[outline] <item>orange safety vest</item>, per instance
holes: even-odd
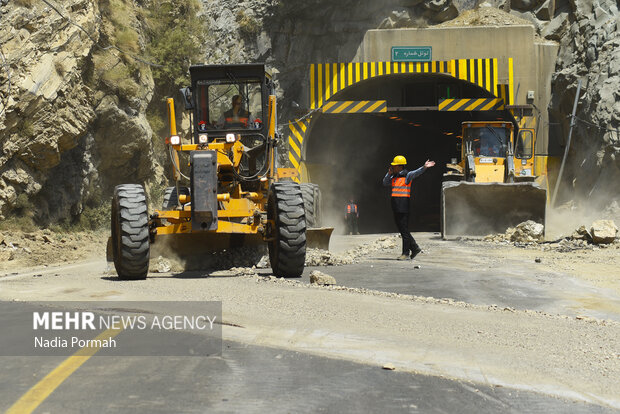
[[[358,212],[356,204],[348,204],[347,207],[347,214],[353,213],[357,213]]]
[[[400,176],[392,178],[392,192],[391,197],[410,197],[411,193],[411,183],[406,184],[406,176]]]
[[[245,127],[247,127],[249,119],[249,113],[244,110],[240,110],[236,120],[234,117],[233,110],[225,111],[224,117],[225,115],[225,123],[234,126],[242,125]]]

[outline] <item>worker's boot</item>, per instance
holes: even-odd
[[[397,259],[398,260],[409,260],[409,256],[405,254],[400,255]]]
[[[416,246],[412,252],[411,253],[411,259],[414,259],[418,254],[422,252],[422,250],[418,247],[420,246]]]

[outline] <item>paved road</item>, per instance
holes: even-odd
[[[117,413],[222,412],[429,412],[489,413],[505,412],[548,413],[605,413],[619,411],[603,407],[505,387],[495,387],[431,376],[383,370],[378,367],[295,352],[249,345],[226,340],[220,357],[118,357],[94,356],[59,384],[34,412],[44,413],[111,412]],[[552,311],[567,314],[576,311],[571,302],[556,297],[558,289],[579,289],[577,281],[542,271],[531,275],[526,266],[520,273],[504,269],[484,270],[447,269],[444,265],[435,261],[430,253],[417,261],[422,268],[414,269],[415,262],[395,262],[392,253],[374,253],[360,264],[319,269],[335,276],[340,284],[386,291],[438,297],[448,297],[473,303]],[[0,357],[0,410],[4,411],[67,358],[65,357]],[[358,236],[349,238],[335,238],[333,250],[341,250],[376,236]],[[87,264],[88,270],[81,265],[67,266],[66,270],[85,274],[102,273],[99,265]],[[45,277],[63,273],[61,269],[36,270]],[[188,273],[180,277],[206,277],[199,272]],[[3,278],[17,280],[24,275],[13,275]],[[306,281],[311,268],[306,270],[302,279]]]
[[[68,378],[36,409],[36,413],[238,413],[312,413],[316,412],[337,413],[385,412],[392,413],[610,413],[617,411],[600,406],[550,397],[540,394],[501,387],[492,387],[434,377],[380,369],[379,367],[314,356],[300,353],[247,345],[225,341],[221,357],[92,357]],[[0,362],[0,410],[4,411],[64,359],[59,357],[1,357]]]
[[[479,305],[494,305],[519,309],[535,310],[572,316],[583,315],[620,321],[620,297],[613,291],[595,287],[570,275],[549,269],[544,269],[529,259],[511,258],[501,265],[492,259],[485,263],[473,260],[470,267],[467,263],[467,247],[461,243],[443,240],[441,248],[454,253],[454,263],[448,263],[445,257],[438,257],[440,252],[436,246],[439,235],[431,233],[416,233],[416,237],[422,246],[428,245],[431,240],[433,248],[418,256],[415,261],[395,261],[397,253],[389,252],[372,253],[357,265],[306,268],[305,276],[312,270],[319,270],[335,277],[339,285],[405,294],[438,298],[447,298]],[[334,252],[342,252],[358,244],[374,240],[378,235],[363,235],[359,236],[334,236],[329,249]],[[592,301],[596,307],[589,307],[578,299],[588,296],[597,299]]]

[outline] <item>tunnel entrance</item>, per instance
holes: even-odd
[[[319,114],[311,123],[305,137],[304,158],[309,180],[320,185],[323,197],[323,214],[326,224],[335,226],[337,230],[344,231],[344,209],[350,198],[358,203],[360,213],[359,228],[361,233],[396,232],[390,205],[390,189],[382,186],[382,181],[394,156],[403,155],[407,160],[407,169],[412,170],[422,166],[427,159],[435,160],[436,165],[414,181],[412,187],[410,227],[412,231],[439,231],[440,195],[442,178],[447,164],[453,159],[460,161],[459,141],[462,122],[470,120],[505,120],[516,124],[509,111],[470,111],[438,112],[437,107],[440,98],[493,98],[490,92],[471,83],[442,74],[399,74],[365,80],[338,92],[331,100],[387,100],[388,112],[368,114]]]

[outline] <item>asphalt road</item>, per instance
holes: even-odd
[[[295,413],[316,412],[499,413],[608,413],[620,411],[596,405],[549,396],[528,390],[486,385],[444,378],[382,369],[376,365],[368,365],[291,351],[251,345],[224,340],[221,355],[205,357],[119,357],[96,354],[52,388],[33,412],[42,413],[161,413],[248,412]],[[341,285],[440,298],[445,297],[483,305],[494,304],[524,309],[536,309],[565,314],[580,312],[572,302],[559,296],[557,292],[584,289],[576,280],[550,272],[533,272],[525,263],[504,268],[449,269],[433,259],[433,252],[429,251],[413,262],[396,262],[393,254],[382,252],[369,255],[363,262],[354,265],[315,268],[335,276]],[[0,357],[0,410],[5,411],[50,373],[67,361],[68,357]],[[333,250],[340,251],[374,236],[359,236],[350,238],[335,238]],[[78,266],[68,266],[87,277],[102,270],[83,270]],[[171,277],[209,277],[197,271]],[[618,315],[610,310],[605,316],[618,320]],[[51,275],[63,272],[59,269],[48,269]],[[304,271],[304,281],[314,267]],[[14,275],[7,277],[16,280],[23,276]],[[267,277],[270,272],[266,270],[260,272]],[[610,296],[612,302],[618,299]]]
[[[43,401],[34,412],[39,413],[260,413],[359,413],[363,412],[414,413],[609,413],[617,411],[599,406],[551,397],[529,391],[487,386],[435,377],[385,370],[378,367],[287,351],[224,341],[222,355],[213,357],[116,357],[94,356],[70,376]],[[59,357],[1,357],[0,362],[0,410],[4,411],[63,360]]]
[[[586,315],[602,319],[620,320],[620,296],[610,290],[596,287],[572,276],[553,269],[543,268],[531,260],[517,257],[498,261],[471,260],[471,266],[467,262],[467,247],[453,241],[441,241],[443,250],[453,249],[454,263],[447,265],[446,257],[438,257],[440,252],[437,246],[439,235],[431,233],[416,233],[415,236],[425,251],[414,260],[396,261],[397,252],[373,252],[357,264],[342,266],[316,267],[307,268],[304,275],[316,269],[335,277],[339,285],[412,295],[451,299],[479,305],[493,305],[525,310],[534,310],[571,316]],[[335,236],[330,245],[330,251],[342,252],[358,243],[371,241],[376,235],[356,236]],[[594,308],[585,306],[579,299],[585,296],[596,298],[593,302],[605,305]]]

